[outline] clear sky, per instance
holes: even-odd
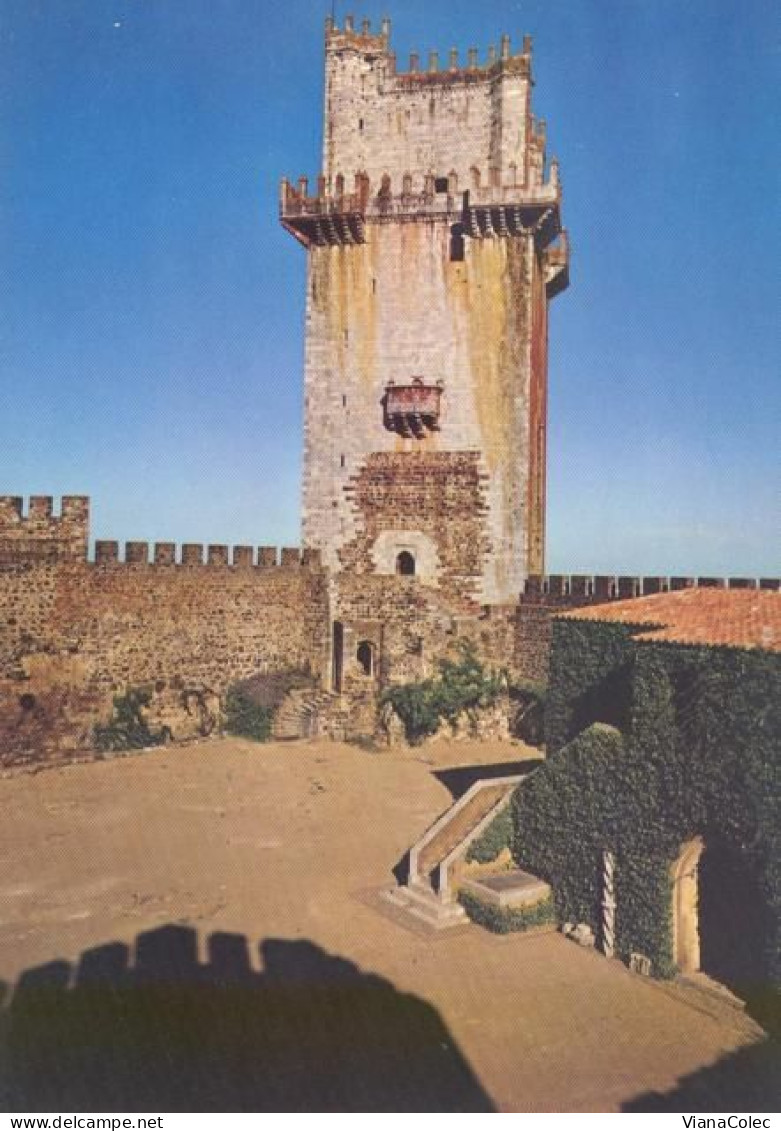
[[[259,0],[0,0],[0,493],[90,494],[95,537],[297,544],[298,540],[305,253],[277,224],[278,177],[318,172],[321,128],[323,20],[330,3]],[[548,564],[551,571],[776,574],[780,565],[779,394],[779,5],[771,0],[365,0],[361,8],[336,4],[336,18],[390,15],[401,67],[410,49],[485,48],[506,30],[518,46],[524,32],[534,35],[535,112],[548,120],[549,153],[561,158],[565,219],[573,243],[572,287],[551,305]]]

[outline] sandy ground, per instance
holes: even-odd
[[[331,743],[254,744],[227,739],[0,780],[0,982],[5,1104],[11,1110],[56,1110],[68,1102],[83,1110],[387,1110],[610,1111],[669,1103],[681,1110],[726,1110],[720,1090],[758,1053],[759,1030],[740,1011],[630,975],[621,965],[551,934],[495,937],[471,925],[435,938],[410,929],[380,909],[377,891],[393,883],[392,867],[452,798],[436,773],[445,767],[520,760],[530,753],[515,745],[439,744],[414,752],[373,752]]]

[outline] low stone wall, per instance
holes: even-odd
[[[221,564],[194,566],[38,561],[0,568],[0,760],[3,764],[56,757],[61,753],[90,746],[93,725],[110,715],[112,697],[132,686],[147,685],[153,692],[149,720],[169,726],[175,737],[187,737],[201,729],[229,684],[263,671],[301,669],[321,677],[327,657],[328,597],[324,571],[289,560],[284,567],[239,568]]]

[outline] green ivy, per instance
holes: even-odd
[[[229,734],[252,739],[261,742],[267,741],[271,736],[273,710],[267,706],[260,704],[244,686],[234,683],[227,690],[222,707],[223,711],[223,729]]]
[[[495,860],[505,848],[510,848],[513,832],[513,822],[511,808],[507,805],[496,816],[478,837],[469,846],[466,856],[467,862],[489,863]]]
[[[460,641],[457,647],[459,654],[457,660],[445,659],[439,660],[437,677],[417,682],[390,687],[381,695],[381,705],[389,704],[403,722],[407,739],[411,744],[417,744],[436,732],[444,720],[454,727],[459,717],[465,713],[475,721],[478,710],[493,705],[508,688],[505,673],[488,672],[477,656],[471,642]]]
[[[616,855],[616,939],[618,952],[625,959],[633,950],[648,955],[658,976],[674,973],[672,957],[670,868],[685,841],[698,834],[710,843],[724,843],[760,885],[765,909],[762,980],[781,982],[781,845],[778,752],[781,741],[781,666],[773,653],[714,647],[689,647],[631,640],[636,627],[561,620],[555,623],[552,674],[547,713],[549,755],[545,764],[519,786],[511,803],[514,825],[513,852],[520,865],[552,883],[559,919],[588,923],[598,935],[602,852],[610,848]]]
[[[468,892],[461,891],[458,898],[471,921],[497,934],[505,934],[524,931],[534,927],[555,923],[555,910],[553,902],[549,897],[531,906],[512,909],[501,908],[485,902]]]
[[[123,694],[113,697],[113,714],[108,723],[96,725],[93,732],[94,747],[100,751],[122,751],[164,744],[170,737],[170,730],[166,727],[152,731],[143,715],[143,710],[151,703],[152,694],[149,688],[131,688]]]

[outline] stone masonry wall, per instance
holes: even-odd
[[[512,55],[508,43],[500,56],[478,67],[476,58],[460,60],[451,54],[439,69],[439,59],[430,57],[420,70],[413,58],[410,71],[397,72],[395,59],[384,36],[359,35],[349,30],[331,29],[326,35],[326,73],[323,172],[328,181],[344,175],[348,187],[355,173],[362,170],[378,188],[382,177],[389,176],[394,192],[401,192],[405,175],[408,179],[408,191],[423,192],[425,176],[450,177],[450,192],[463,191],[478,182],[487,185],[497,176],[505,183],[525,184],[538,168],[529,158],[531,64],[529,40],[524,41],[522,54]]]
[[[231,682],[262,672],[304,668],[319,678],[327,661],[328,603],[326,577],[318,566],[299,566],[290,556],[284,566],[174,565],[68,562],[42,562],[0,567],[0,763],[34,760],[90,746],[93,725],[110,717],[112,695],[143,684],[155,691],[149,717],[159,725],[168,724],[176,737],[189,737],[216,715],[218,700]]]
[[[432,575],[428,580],[442,588],[445,593],[467,599],[474,597],[479,586],[484,560],[491,548],[486,529],[486,474],[481,468],[479,454],[472,452],[430,452],[373,453],[345,488],[355,513],[356,536],[340,550],[340,560],[344,570],[363,573],[380,571],[380,564],[373,553],[379,534],[398,532],[399,546],[404,544],[403,531],[415,531],[429,537],[436,549]],[[394,562],[391,555],[383,572],[394,572]]]

